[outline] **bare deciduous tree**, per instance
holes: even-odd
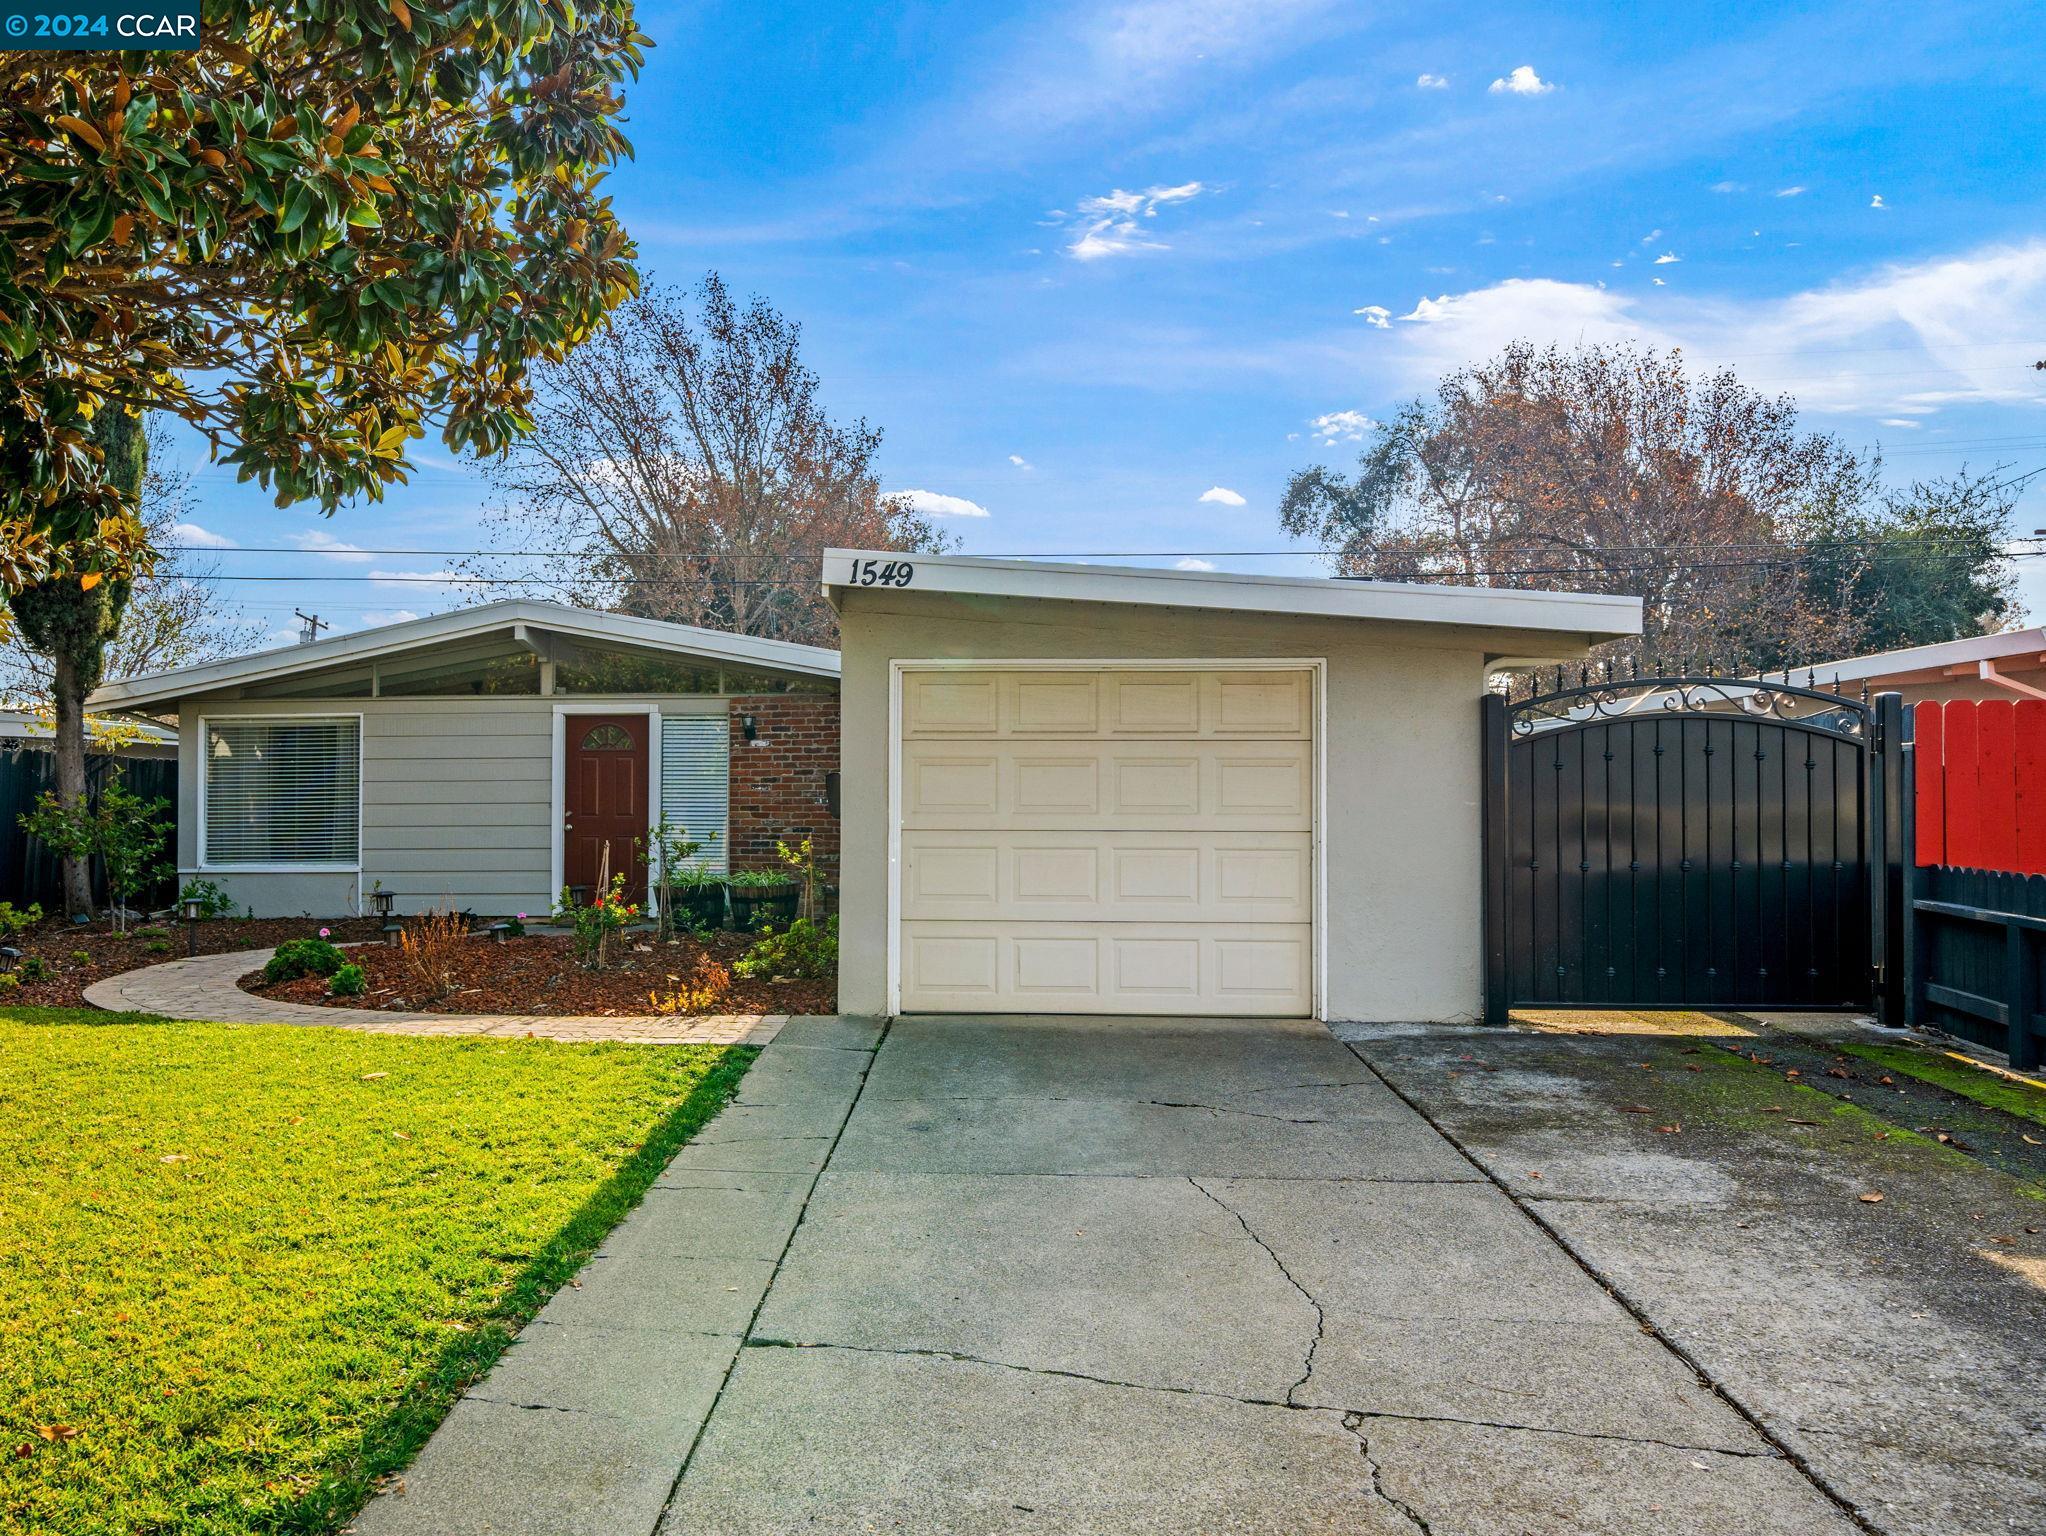
[[[173,466],[168,432],[154,419],[145,428],[148,459],[140,496],[140,515],[148,544],[162,553],[151,573],[136,580],[104,653],[103,676],[116,681],[252,650],[261,643],[262,629],[245,621],[212,581],[218,564],[184,546],[178,528],[195,517],[190,475]],[[51,702],[52,660],[32,647],[17,626],[0,641],[0,706],[46,712]]]
[[[1519,342],[1494,359],[1447,375],[1432,400],[1412,402],[1376,429],[1352,478],[1308,468],[1292,477],[1280,514],[1288,532],[1325,540],[1344,574],[1388,579],[1639,595],[1645,599],[1643,651],[1665,662],[1779,665],[1850,650],[1864,625],[1865,590],[1806,579],[1810,544],[1876,495],[1876,472],[1831,436],[1801,432],[1792,400],[1762,396],[1725,370],[1694,381],[1679,355],[1622,347],[1538,348]]]
[[[690,296],[673,289],[653,289],[619,308],[608,327],[559,363],[536,366],[535,426],[492,471],[507,502],[494,516],[498,536],[517,549],[567,547],[562,563],[534,585],[572,602],[776,639],[835,644],[835,621],[819,590],[819,554],[831,545],[934,552],[946,543],[931,523],[881,493],[874,463],[882,434],[862,420],[845,427],[829,419],[818,398],[818,379],[800,360],[800,327],[757,296],[741,309],[714,272]]]

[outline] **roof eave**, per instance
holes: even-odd
[[[520,600],[510,600],[312,642],[105,685],[87,698],[87,708],[102,710],[149,708],[220,689],[258,685],[301,673],[380,659],[456,639],[511,630],[521,624],[583,640],[613,642],[811,676],[838,678],[838,654],[828,649],[678,625],[662,621]]]

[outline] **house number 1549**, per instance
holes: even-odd
[[[913,579],[915,568],[913,562],[903,561],[866,559],[853,562],[852,570],[852,585],[859,587],[886,586],[907,587]]]

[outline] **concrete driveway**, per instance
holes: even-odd
[[[1342,1042],[1315,1024],[922,1018],[897,1022],[881,1041],[852,1021],[796,1021],[762,1054],[741,1095],[455,1412],[401,1483],[363,1513],[359,1531],[460,1533],[1103,1532],[1669,1533],[1814,1536],[1857,1523]]]

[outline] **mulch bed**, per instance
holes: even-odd
[[[127,934],[115,934],[104,921],[78,926],[49,918],[19,938],[3,941],[31,956],[38,956],[52,969],[49,978],[0,990],[0,1006],[82,1007],[84,988],[108,976],[187,956],[187,934],[184,922],[135,923]],[[375,919],[314,920],[292,919],[213,919],[196,924],[197,950],[202,955],[274,946],[288,939],[316,935],[321,926],[329,927],[337,944],[374,938],[383,926]],[[136,928],[149,930],[153,937],[135,933]],[[81,951],[86,959],[72,958]]]
[[[729,966],[756,942],[753,935],[719,932],[702,941],[688,936],[663,945],[645,933],[614,937],[611,966],[595,972],[576,964],[568,938],[533,935],[498,943],[484,935],[469,938],[455,963],[456,989],[441,1001],[417,1005],[406,996],[408,983],[398,951],[378,943],[348,950],[348,958],[366,970],[369,991],[360,997],[330,997],[326,978],[311,977],[265,986],[258,972],[241,979],[242,988],[256,995],[308,1005],[448,1013],[566,1016],[649,1014],[649,992],[670,993],[690,978],[703,955]],[[700,1013],[830,1014],[836,1009],[834,980],[747,980],[734,977],[728,990]]]

